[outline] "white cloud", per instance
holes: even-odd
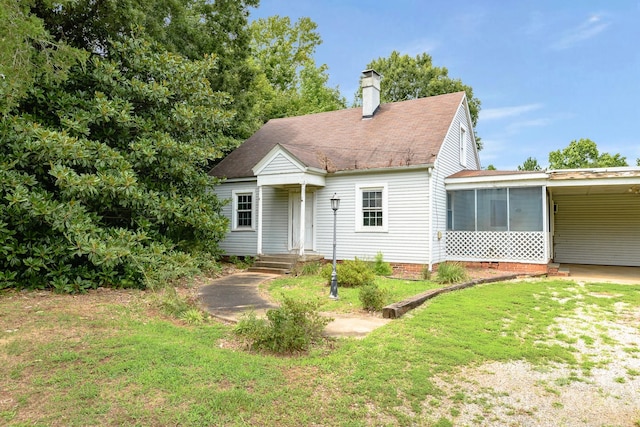
[[[431,55],[433,51],[434,51],[439,47],[440,43],[435,40],[424,39],[414,40],[414,41],[400,49],[399,50],[402,54],[406,54],[410,56],[417,56],[418,54],[427,53]]]
[[[576,27],[566,30],[561,38],[550,47],[555,50],[564,50],[572,47],[578,43],[592,38],[603,32],[612,23],[604,21],[601,15],[594,14],[585,21]]]
[[[521,129],[531,127],[541,127],[549,125],[553,121],[548,118],[540,118],[536,119],[529,120],[519,121],[511,123],[507,128],[508,131],[512,133],[518,133]]]
[[[528,112],[538,110],[544,106],[541,104],[526,104],[524,105],[506,107],[483,109],[480,111],[479,118],[484,121],[491,120],[497,120],[521,115]]]

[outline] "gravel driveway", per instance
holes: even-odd
[[[579,304],[571,317],[559,318],[549,332],[547,343],[573,347],[577,364],[569,365],[553,363],[536,366],[524,361],[494,362],[471,368],[466,368],[452,376],[438,378],[436,385],[445,391],[445,398],[435,407],[425,401],[426,411],[431,413],[434,419],[453,417],[455,426],[621,426],[640,427],[640,308],[619,302],[614,305],[616,313],[609,313],[594,305]],[[602,298],[615,298],[614,294],[597,295]],[[566,337],[562,341],[555,339],[559,336]]]

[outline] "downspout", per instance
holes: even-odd
[[[433,168],[429,167],[427,171],[428,175],[429,187],[429,195],[428,210],[429,220],[428,233],[429,237],[428,248],[429,253],[428,260],[428,271],[432,273],[433,265],[433,200],[434,196],[433,189]]]

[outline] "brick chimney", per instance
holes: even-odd
[[[362,90],[362,109],[363,107],[362,116],[364,118],[372,118],[380,104],[380,85],[381,75],[374,70],[370,69],[362,72],[361,84]]]

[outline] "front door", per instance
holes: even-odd
[[[301,241],[300,236],[300,230],[301,192],[291,192],[289,198],[289,250],[299,250]],[[307,251],[314,251],[314,199],[315,193],[311,192],[306,192],[305,203],[305,210],[304,249]]]

